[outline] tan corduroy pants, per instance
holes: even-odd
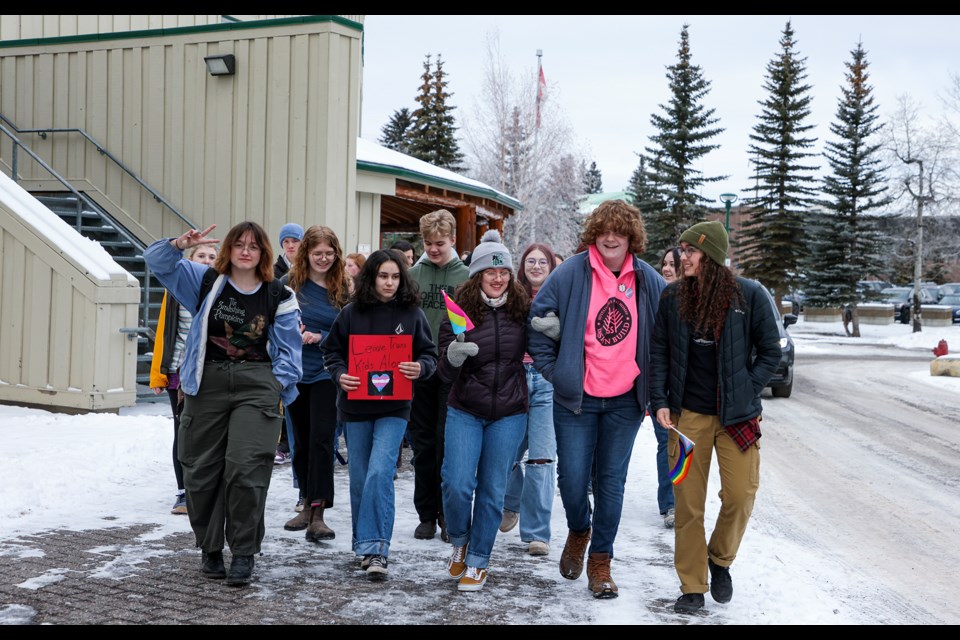
[[[743,453],[722,427],[718,417],[704,415],[684,409],[680,416],[673,415],[672,419],[678,430],[696,443],[687,478],[674,488],[675,500],[675,567],[681,582],[681,593],[704,593],[708,591],[708,557],[718,566],[730,566],[735,558],[752,512],[759,483],[760,452],[758,443]],[[721,508],[708,545],[705,536],[704,516],[709,472],[714,450],[718,460],[721,482],[720,492]],[[669,466],[673,469],[679,457],[679,438],[672,429],[668,441]]]

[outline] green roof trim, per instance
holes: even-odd
[[[490,188],[482,188],[432,175],[394,166],[380,164],[358,160],[356,169],[391,175],[444,188],[452,188],[458,191],[479,197],[484,197],[520,212],[523,208],[521,203],[515,199],[500,193]]]
[[[250,29],[265,28],[290,25],[332,22],[362,32],[363,24],[339,16],[331,15],[324,15],[237,22],[233,22],[162,29],[155,29],[88,34],[4,41],[0,41],[0,48],[36,46],[146,38]]]

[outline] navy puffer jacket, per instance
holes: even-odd
[[[729,426],[760,416],[762,410],[760,394],[777,369],[782,355],[774,310],[766,293],[758,282],[737,277],[745,302],[731,301],[718,344],[718,376],[720,387],[720,404],[719,415],[722,425]],[[687,371],[690,336],[690,325],[680,319],[678,293],[679,285],[675,283],[665,289],[661,297],[652,344],[652,376],[650,394],[654,411],[667,407],[674,413],[680,413]]]
[[[437,371],[443,381],[453,383],[449,396],[449,405],[483,419],[492,420],[528,412],[528,393],[523,359],[527,342],[527,329],[525,324],[519,324],[511,318],[503,307],[496,309],[488,309],[482,321],[473,329],[465,333],[465,341],[477,343],[479,351],[476,356],[468,357],[460,368],[454,367],[446,357],[446,349],[455,338],[449,322],[443,322],[440,327],[440,358]]]

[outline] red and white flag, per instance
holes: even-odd
[[[536,106],[536,126],[539,130],[541,123],[541,105],[546,89],[545,76],[541,65],[539,71],[538,88]]]

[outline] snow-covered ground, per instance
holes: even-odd
[[[10,554],[16,536],[64,528],[78,530],[147,523],[157,526],[149,535],[154,538],[189,531],[188,519],[168,514],[175,493],[171,461],[172,424],[168,404],[143,404],[114,414],[71,415],[0,405],[0,440],[4,462],[0,469],[0,553]],[[905,609],[882,612],[856,604],[886,591],[887,584],[864,584],[862,575],[851,569],[842,554],[814,549],[790,527],[791,506],[772,499],[777,487],[773,481],[767,496],[762,483],[755,514],[732,572],[737,595],[729,605],[717,605],[707,596],[708,618],[684,618],[683,622],[737,624],[853,624],[917,622],[917,612]],[[587,595],[584,579],[572,584],[560,578],[556,567],[566,530],[561,501],[556,497],[553,519],[554,538],[549,559],[528,559],[539,578],[556,583],[555,604],[544,608],[543,623],[565,623],[573,610],[576,622],[652,623],[682,619],[666,612],[680,592],[672,565],[673,532],[663,529],[656,505],[655,438],[646,421],[634,448],[613,572],[622,594],[617,601],[595,601]],[[842,325],[801,322],[791,329],[799,358],[820,353],[856,353],[908,358],[928,356],[941,337],[960,352],[960,327],[930,328],[914,335],[907,325],[861,326],[864,338],[845,338]],[[397,518],[392,553],[406,578],[421,572],[424,583],[436,583],[448,550],[436,541],[415,541],[411,534],[418,521],[412,503],[413,474],[405,470],[397,482]],[[266,555],[292,553],[288,538],[303,536],[281,530],[296,499],[288,466],[275,471],[268,499]],[[328,549],[349,559],[349,512],[346,474],[338,471],[336,491],[340,502],[326,520],[339,533]],[[523,555],[517,530],[499,537],[491,563],[491,586],[496,584],[498,557]],[[925,377],[920,364],[912,375],[918,381],[956,392],[960,408],[960,378]],[[436,566],[403,566],[403,555],[426,552],[436,556]],[[707,523],[712,523],[719,505],[715,464],[708,504]],[[520,590],[511,597],[520,610],[526,595]],[[863,544],[870,545],[869,532],[850,531],[848,536],[864,535]],[[803,413],[805,406],[794,402],[789,411]],[[510,607],[510,601],[500,598],[497,607]],[[26,589],[43,587],[33,583],[20,585]],[[56,576],[44,575],[39,580],[57,580]],[[765,467],[764,475],[777,472]]]

